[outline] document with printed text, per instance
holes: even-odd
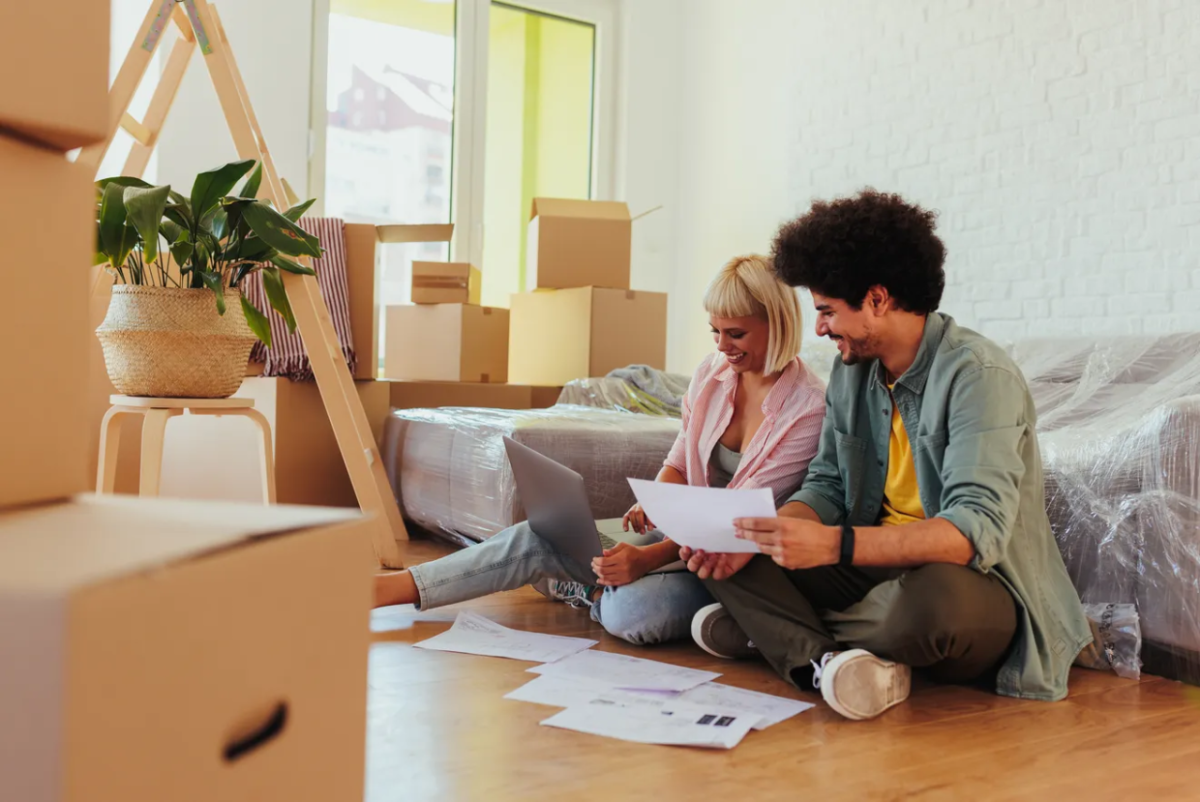
[[[732,521],[738,518],[773,517],[777,515],[772,492],[766,488],[744,489],[710,488],[634,479],[628,479],[640,505],[658,530],[680,545],[715,553],[756,553],[760,550],[754,542],[736,538]]]

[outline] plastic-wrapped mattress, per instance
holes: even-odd
[[[468,408],[393,410],[384,427],[384,460],[404,515],[424,529],[458,543],[483,540],[526,517],[515,489],[502,438],[506,435],[582,474],[595,518],[621,517],[635,501],[626,478],[652,479],[658,473],[681,427],[677,419],[562,404],[544,410],[499,410]]]

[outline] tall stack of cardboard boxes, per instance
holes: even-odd
[[[369,521],[343,511],[99,497],[86,494],[89,453],[88,351],[94,338],[87,321],[95,220],[94,177],[66,158],[67,151],[101,142],[108,136],[109,8],[104,0],[67,0],[61,3],[9,3],[0,29],[0,118],[0,271],[5,307],[0,324],[0,638],[3,654],[0,702],[0,798],[18,800],[252,799],[270,793],[295,800],[361,799],[363,788],[366,676],[372,563]],[[295,583],[320,590],[296,598]]]
[[[603,376],[613,370],[637,363],[665,370],[666,352],[667,295],[631,289],[631,221],[627,205],[621,202],[535,198],[528,227],[525,292],[512,295],[509,340],[509,376],[514,383],[560,386],[574,379]]]

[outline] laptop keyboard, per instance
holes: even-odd
[[[615,540],[611,537],[602,533],[599,533],[599,539],[601,544],[604,549],[611,549],[615,547],[618,541]]]

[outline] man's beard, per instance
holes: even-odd
[[[853,338],[846,336],[839,337],[846,345],[845,353],[840,354],[843,364],[851,366],[875,359],[877,341],[875,337],[869,335],[863,338]]]

